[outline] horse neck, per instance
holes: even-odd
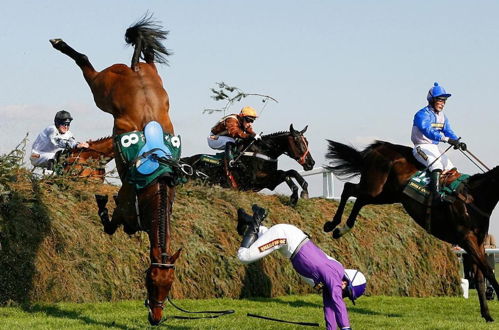
[[[149,233],[150,243],[150,252],[151,262],[166,263],[169,256],[170,242],[170,219],[174,188],[169,186],[164,180],[158,180],[158,183],[147,188],[144,192],[148,198],[153,198],[155,206],[152,209],[151,225]]]
[[[258,151],[272,158],[276,159],[284,153],[290,153],[288,139],[288,135],[282,134],[278,134],[276,135],[264,136],[261,140],[265,143],[258,144],[259,150]]]
[[[94,141],[90,141],[89,144],[89,149],[91,149],[99,152],[103,154],[108,155],[114,152],[113,146],[113,142],[111,137],[107,138],[105,138]]]
[[[474,199],[474,203],[482,210],[490,214],[492,212],[499,200],[499,166],[497,166],[489,171],[482,174],[478,174],[474,175],[470,178],[468,182],[468,186]]]

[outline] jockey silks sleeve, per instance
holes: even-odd
[[[41,132],[37,137],[32,147],[32,151],[38,153],[54,153],[60,150],[67,148],[71,148],[76,147],[77,143],[70,130],[63,134],[59,133],[59,132],[55,125],[50,125]]]
[[[411,140],[415,145],[424,144],[438,144],[445,137],[455,139],[459,139],[453,131],[447,118],[442,112],[436,113],[432,109],[431,107],[427,106],[416,113],[414,117],[411,136]]]

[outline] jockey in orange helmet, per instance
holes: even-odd
[[[235,144],[235,138],[244,139],[253,139],[257,140],[261,139],[260,135],[255,133],[251,125],[258,116],[255,109],[249,106],[245,106],[241,110],[239,114],[232,114],[225,116],[218,121],[216,125],[212,127],[210,134],[207,139],[209,147],[216,150],[225,150],[226,159],[232,167],[231,161],[233,161],[233,151]]]

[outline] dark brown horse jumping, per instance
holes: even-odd
[[[156,127],[156,131],[173,135],[174,129],[169,116],[169,99],[156,68],[155,63],[166,63],[166,57],[170,54],[161,43],[169,32],[164,30],[150,18],[146,16],[137,23],[126,30],[125,41],[135,47],[130,67],[124,64],[115,64],[99,72],[94,69],[87,56],[76,51],[61,39],[50,40],[54,48],[73,59],[80,68],[92,92],[96,104],[100,109],[113,115],[114,119],[113,137],[130,132],[141,132],[151,122],[159,123]],[[162,176],[142,189],[138,189],[126,179],[131,166],[120,155],[116,152],[116,167],[123,183],[116,200],[116,206],[110,222],[105,206],[108,198],[99,198],[99,214],[107,234],[113,234],[122,223],[126,232],[133,233],[139,230],[144,230],[149,234],[151,264],[146,273],[146,284],[148,296],[149,320],[152,325],[158,325],[162,318],[163,303],[170,291],[174,278],[174,264],[180,253],[180,249],[174,254],[170,255],[170,220],[175,193],[174,180],[171,176]],[[115,151],[118,148],[115,140]],[[140,62],[141,57],[145,62]]]
[[[68,173],[73,176],[95,179],[103,182],[105,178],[105,165],[111,161],[114,157],[113,137],[106,137],[93,141],[87,141],[90,147],[81,149],[75,148],[63,151],[60,153],[56,154],[56,163],[62,164],[62,169],[63,173]]]
[[[329,141],[329,150],[325,157],[331,161],[330,169],[333,173],[341,178],[350,178],[360,175],[360,180],[359,184],[345,183],[338,209],[332,221],[325,223],[324,228],[326,232],[333,231],[333,237],[338,238],[351,230],[362,207],[369,204],[382,204],[401,203],[410,216],[422,227],[428,231],[426,207],[413,199],[402,193],[405,186],[412,175],[424,167],[413,157],[411,148],[386,142],[378,141],[360,152],[351,147],[334,141]],[[465,187],[467,195],[472,197],[472,202],[457,198],[454,203],[442,202],[431,207],[430,224],[430,229],[429,233],[442,240],[462,247],[472,258],[478,285],[477,289],[482,317],[488,322],[493,321],[488,308],[485,295],[484,276],[492,285],[497,294],[499,290],[499,285],[496,280],[492,269],[487,262],[483,242],[489,227],[490,216],[499,199],[499,166],[487,172],[471,176],[467,181]],[[344,227],[336,228],[340,223],[348,197],[357,197]]]
[[[280,132],[264,135],[260,141],[252,141],[250,145],[241,145],[243,152],[237,157],[240,166],[231,170],[232,182],[229,177],[224,159],[220,154],[216,156],[201,154],[182,158],[182,162],[190,165],[193,170],[193,178],[203,179],[212,184],[219,184],[223,187],[247,191],[259,191],[266,188],[272,190],[284,181],[292,191],[290,199],[290,205],[295,206],[298,200],[298,188],[292,179],[296,180],[302,189],[300,198],[308,198],[308,184],[302,176],[295,170],[278,170],[278,159],[282,154],[286,154],[300,164],[304,170],[311,170],[315,163],[310,152],[307,139],[304,135],[307,127],[300,131],[293,128],[291,123],[289,132]]]

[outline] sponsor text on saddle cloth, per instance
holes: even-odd
[[[115,137],[115,142],[118,152],[121,157],[128,165],[128,170],[126,180],[130,183],[135,185],[136,189],[141,189],[146,187],[159,177],[169,173],[173,175],[175,171],[168,161],[162,161],[162,159],[171,160],[175,162],[179,160],[181,152],[181,143],[180,136],[174,136],[164,133],[162,127],[158,122],[152,121],[145,126],[144,131],[134,131],[121,134]],[[175,184],[183,182],[181,177],[175,177]]]
[[[410,179],[405,187],[403,192],[408,196],[423,204],[424,204],[427,197],[429,197],[430,193],[428,186],[430,179],[429,175],[427,171],[417,171]],[[470,177],[466,174],[461,174],[451,170],[443,174],[442,179],[443,182],[441,192],[443,200],[447,200],[450,201],[454,199],[460,186]]]

